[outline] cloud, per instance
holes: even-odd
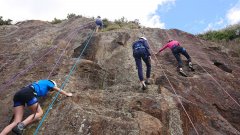
[[[153,27],[164,28],[165,24],[161,20],[160,16],[156,12],[160,6],[168,6],[169,4],[173,4],[176,0],[150,0],[152,1],[146,0],[102,0],[100,1],[92,0],[43,0],[39,1],[33,0],[1,0],[0,5],[1,5],[0,10],[1,15],[7,18],[13,19],[15,21],[19,21],[29,19],[35,19],[46,20],[50,21],[54,18],[65,19],[68,13],[74,13],[78,15],[81,15],[89,17],[95,17],[99,15],[103,18],[106,18],[113,21],[120,18],[124,16],[128,20],[132,20],[139,19],[140,23],[145,26],[149,27]]]
[[[239,0],[237,4],[228,11],[226,16],[229,24],[235,24],[240,22],[240,0]]]
[[[204,29],[204,32],[211,30],[215,29],[214,28],[212,23],[207,24],[209,25]]]
[[[219,18],[216,22],[212,23],[209,23],[207,27],[204,29],[204,32],[212,30],[217,30],[222,28],[226,26],[226,24],[223,18]]]
[[[204,30],[204,32],[212,30],[216,30],[221,29],[227,26],[227,25],[231,25],[235,24],[240,23],[240,0],[232,7],[232,8],[227,11],[225,16],[223,20],[223,18],[219,18],[216,22],[209,23],[207,27]]]
[[[220,18],[219,21],[216,22],[216,25],[222,25],[224,23],[224,19]]]

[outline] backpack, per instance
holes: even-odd
[[[137,41],[133,44],[133,48],[134,50],[145,49],[144,43],[141,41]]]

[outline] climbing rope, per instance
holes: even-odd
[[[62,84],[60,88],[60,91],[57,92],[53,99],[53,100],[49,106],[46,112],[40,122],[37,128],[34,133],[34,135],[37,135],[40,128],[46,118],[48,114],[52,108],[53,105],[58,97],[58,96],[68,82],[70,77],[75,69],[77,64],[80,60],[80,58],[81,58],[89,43],[94,33],[95,29],[94,29],[91,34],[89,38],[88,38],[84,48],[83,49],[81,53],[77,59],[75,63],[72,67],[68,75],[65,80]]]
[[[74,37],[76,36],[76,32],[74,36],[73,34],[73,36],[68,42],[61,54],[58,58],[58,59],[54,65],[47,78],[48,79],[49,79],[51,75],[60,61],[65,51],[69,45],[73,38]]]
[[[163,73],[171,87],[174,92],[174,93],[176,96],[184,111],[192,125],[194,129],[197,134],[198,135],[199,135],[198,131],[196,129],[191,119],[184,106],[182,102],[178,96],[177,97],[177,93],[169,79],[166,74],[165,71],[164,71],[162,66],[161,66],[159,61],[155,55],[154,53],[155,59],[156,57],[157,62],[160,66],[161,70],[162,68]]]
[[[225,90],[215,78],[203,67],[195,60],[194,60],[205,72],[209,75],[220,88],[236,103],[240,108],[240,104],[226,91],[228,90]],[[199,42],[203,45],[204,45],[200,39]]]
[[[0,87],[0,91],[5,89],[9,86],[16,81],[16,79],[25,73],[26,73],[32,68],[36,65],[38,65],[37,63],[44,58],[44,57],[58,47],[57,46],[56,44],[55,46],[51,46],[49,50],[44,53],[39,59],[35,60],[35,62],[31,64],[26,68],[23,70],[19,72],[13,76],[7,81],[6,82],[6,83],[1,86]],[[89,22],[88,24],[86,24],[80,27],[69,34],[68,36],[72,35],[81,29],[82,29],[89,26]],[[66,37],[63,39],[65,40],[68,38]]]
[[[162,71],[168,82],[170,86],[174,92],[174,93],[176,96],[183,109],[189,120],[195,131],[197,135],[199,135],[199,134],[196,128],[193,123],[193,122],[190,117],[190,116],[187,112],[182,102],[179,97],[178,95],[177,97],[177,93],[169,79],[165,72],[163,68],[160,64],[160,63],[155,54],[154,55],[155,59],[157,60],[157,64],[159,65],[162,70]],[[151,51],[154,52],[151,47],[149,43],[148,42]]]
[[[25,73],[37,64],[38,60],[39,61],[45,56],[54,50],[57,46],[53,46],[55,47],[51,47],[45,54],[46,55],[43,55],[32,64],[30,65],[25,69],[21,71],[16,74],[10,79],[6,82],[6,84],[1,86],[0,89],[0,91],[4,89],[7,89],[5,88],[9,86],[14,82],[15,82],[16,79],[21,75]]]
[[[204,68],[195,60],[194,61],[208,74],[215,82],[227,95],[240,107],[240,104],[227,92],[220,84],[208,71]]]
[[[240,104],[226,91],[228,90],[225,90],[215,78],[202,66],[196,61],[198,60],[196,60],[192,58],[192,60],[196,63],[198,64],[196,65],[198,65],[211,77],[214,81],[227,95],[240,107]],[[201,44],[204,45],[200,39],[198,39]],[[169,36],[167,32],[168,38]]]

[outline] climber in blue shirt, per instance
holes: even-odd
[[[103,28],[103,24],[102,20],[100,16],[99,15],[96,19],[95,24],[96,22],[96,32],[98,32],[99,28],[102,29]]]
[[[138,71],[138,76],[140,81],[142,85],[142,89],[144,90],[148,87],[145,86],[150,84],[150,82],[149,82],[151,71],[151,55],[149,50],[149,46],[146,38],[144,37],[140,37],[138,40],[133,43],[132,48],[133,52],[133,56],[135,59],[136,64]],[[142,67],[142,60],[144,61],[147,67],[146,75],[147,79],[148,80],[144,81]]]
[[[3,129],[3,130],[0,134],[1,135],[5,135],[7,134],[12,130],[14,133],[22,135],[24,127],[33,122],[37,120],[43,115],[43,111],[40,105],[39,105],[37,97],[45,97],[49,92],[50,91],[55,91],[60,92],[60,93],[69,97],[70,97],[74,94],[66,92],[57,87],[57,84],[52,80],[40,80],[38,81],[33,83],[25,87],[24,87],[15,94],[13,99],[14,103],[14,115],[12,123]],[[33,113],[24,120],[22,122],[24,111],[25,103],[28,107]]]

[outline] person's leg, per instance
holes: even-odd
[[[174,55],[178,63],[178,68],[182,68],[182,61],[180,57],[180,55],[177,51],[173,51],[173,55]]]
[[[147,83],[149,83],[149,81],[151,73],[151,61],[150,57],[146,57],[142,60],[145,62],[147,68],[146,73]]]
[[[145,90],[146,89],[146,85],[143,78],[142,65],[142,59],[141,61],[142,57],[141,56],[137,56],[136,58],[135,56],[135,60],[138,71],[138,76],[140,81],[142,85],[142,89]]]
[[[185,48],[182,48],[181,53],[182,54],[187,58],[188,62],[191,62],[191,58],[187,52]]]
[[[101,24],[100,28],[100,32],[103,28],[103,24]]]
[[[188,61],[188,65],[191,70],[194,71],[193,66],[191,60],[191,58],[187,52],[185,48],[182,48],[181,54],[182,54],[186,57]]]
[[[142,64],[141,57],[135,57],[135,60],[138,72],[138,76],[140,81],[143,81],[143,77],[142,68]]]
[[[38,102],[34,104],[28,107],[28,108],[34,113],[29,116],[22,122],[25,126],[35,121],[41,119],[39,118],[43,115],[43,111],[41,107]]]
[[[9,133],[18,123],[22,121],[23,116],[24,112],[24,106],[22,105],[20,106],[14,107],[14,119],[12,123],[6,127],[4,129],[0,134],[1,135],[5,135]]]
[[[98,30],[98,32],[101,32],[102,28],[102,24],[100,24]]]
[[[97,25],[96,28],[96,33],[98,33],[99,29],[99,25]]]
[[[178,62],[178,70],[180,74],[186,77],[188,76],[184,73],[184,72],[182,68],[182,61],[180,55],[180,53],[182,49],[182,47],[178,47],[176,50],[172,51],[173,55],[174,55]]]

